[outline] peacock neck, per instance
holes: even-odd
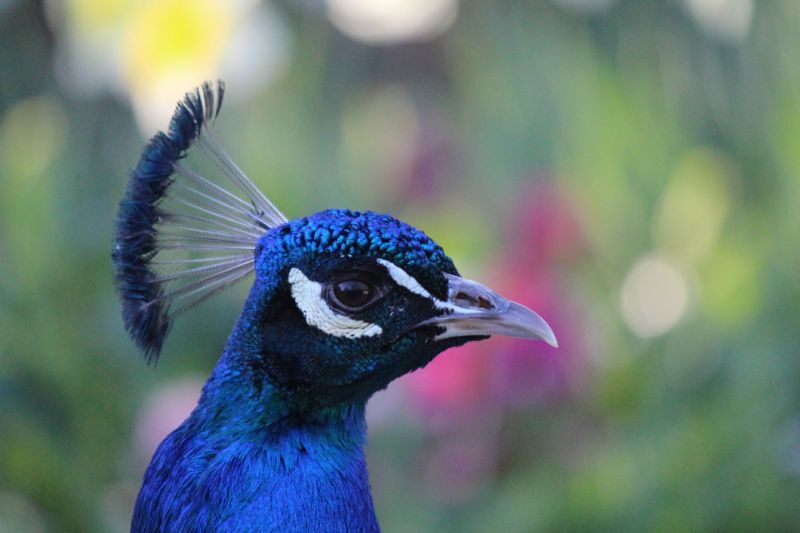
[[[266,382],[260,381],[237,359],[224,356],[204,388],[197,407],[190,417],[162,443],[145,475],[145,481],[137,503],[132,531],[349,531],[378,531],[370,490],[363,448],[366,432],[364,401],[348,402],[304,412],[295,412],[285,393]]]
[[[220,379],[220,374],[216,371],[206,384],[197,407],[190,419],[195,419],[203,434],[231,440],[253,439],[271,444],[288,456],[295,450],[309,449],[321,446],[334,446],[345,454],[361,453],[366,439],[365,400],[347,401],[330,406],[307,407],[307,402],[299,402],[283,391],[267,382],[255,380],[244,371],[229,372],[223,371],[224,378]],[[236,375],[236,379],[230,380],[230,374]]]

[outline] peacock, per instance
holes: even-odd
[[[333,208],[289,221],[231,159],[211,131],[225,95],[223,82],[204,84],[186,95],[178,104],[167,131],[157,133],[144,148],[119,205],[112,255],[115,280],[126,330],[149,363],[157,360],[175,317],[254,272],[254,280],[241,313],[191,415],[161,443],[146,470],[132,518],[131,532],[345,532],[379,532],[363,449],[366,434],[365,407],[369,398],[396,378],[423,366],[446,349],[495,335],[540,339],[557,347],[553,331],[537,313],[461,276],[441,247],[421,231],[387,214]],[[184,158],[194,145],[215,169],[201,174],[191,169]]]

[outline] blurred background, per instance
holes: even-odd
[[[462,271],[537,309],[553,325],[562,347],[499,338],[453,350],[374,397],[369,406],[369,462],[378,514],[386,531],[800,530],[800,55],[800,4],[793,0],[499,0],[494,2],[447,0],[0,0],[0,532],[126,532],[141,477],[156,444],[189,413],[243,302],[247,282],[188,313],[176,324],[157,368],[146,366],[124,332],[111,278],[110,245],[117,203],[146,139],[166,123],[177,99],[204,79],[225,78],[229,93],[216,130],[233,157],[291,218],[337,206],[389,212],[423,229],[445,247]]]

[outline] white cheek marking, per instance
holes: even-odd
[[[302,271],[296,268],[292,268],[289,273],[288,280],[291,285],[292,296],[308,324],[317,328],[330,335],[352,339],[356,338],[376,336],[382,334],[382,329],[379,325],[368,323],[337,313],[329,307],[322,297],[322,285],[307,278]]]

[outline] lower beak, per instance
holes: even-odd
[[[442,339],[467,336],[486,336],[499,335],[531,339],[540,339],[554,347],[559,346],[551,328],[537,313],[518,303],[503,298],[487,287],[476,282],[456,276],[445,274],[449,285],[447,302],[438,302],[438,306],[444,310],[445,314],[424,321],[418,326],[436,326],[444,328],[444,332],[438,335],[436,339]]]

